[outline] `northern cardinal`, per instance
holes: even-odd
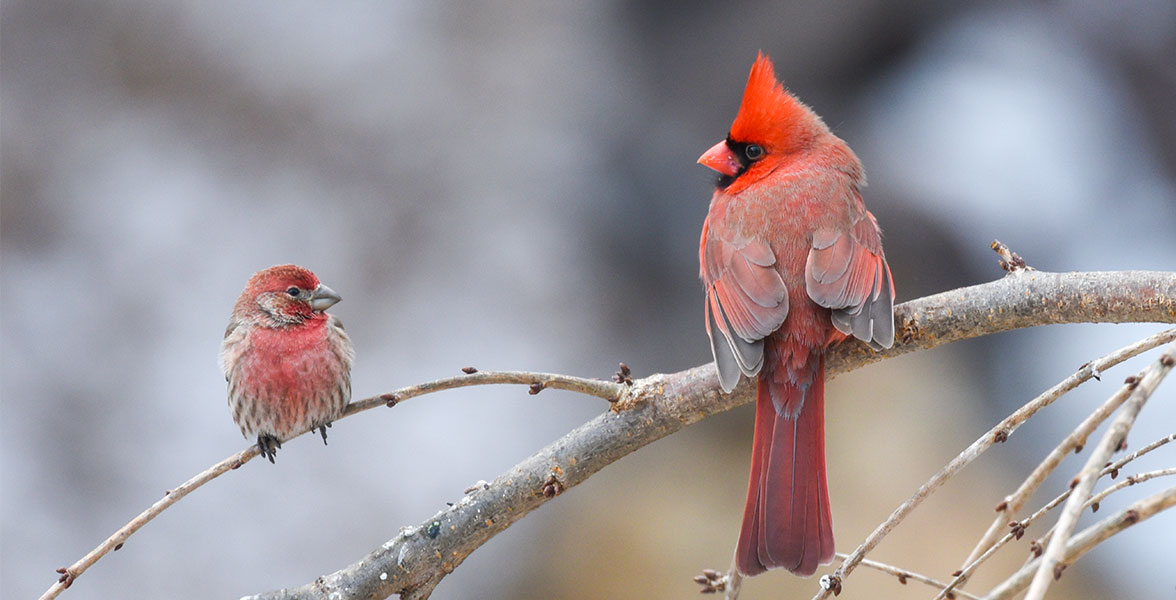
[[[257,272],[250,279],[236,302],[221,348],[219,359],[228,384],[228,401],[234,420],[247,438],[256,436],[259,453],[272,462],[282,442],[305,431],[319,429],[326,444],[326,428],[341,415],[351,396],[350,371],[354,356],[353,347],[338,318],[323,311],[341,300],[339,295],[321,283],[311,271],[295,265],[279,265]]]
[[[832,134],[819,116],[789,93],[775,77],[772,61],[760,52],[751,70],[739,110],[726,138],[705,152],[697,161],[720,174],[700,239],[700,274],[706,292],[706,326],[723,391],[732,391],[742,376],[759,376],[750,482],[734,564],[743,575],[754,575],[779,566],[806,577],[835,556],[824,456],[824,351],[850,334],[877,350],[893,345],[893,286],[876,219],[866,210],[859,190],[866,184],[861,163],[845,142]]]

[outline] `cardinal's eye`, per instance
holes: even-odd
[[[765,154],[764,150],[760,145],[751,144],[745,147],[744,153],[747,159],[751,161],[759,160]]]
[[[287,294],[292,297],[298,297],[300,290],[296,287],[291,287],[286,290]]]

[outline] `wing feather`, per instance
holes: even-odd
[[[775,255],[767,243],[754,240],[729,240],[710,235],[709,222],[703,232],[701,253],[702,277],[706,292],[706,307],[707,329],[723,390],[730,391],[738,382],[740,375],[754,376],[763,366],[763,339],[780,327],[788,313],[787,289],[776,267]]]
[[[846,335],[852,335],[877,350],[892,347],[894,334],[893,305],[894,296],[891,272],[882,252],[880,234],[874,216],[866,212],[845,231],[828,228],[815,231],[806,264],[806,289],[811,299],[820,305],[832,309],[831,320],[836,329]]]

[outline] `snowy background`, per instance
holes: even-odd
[[[882,225],[900,301],[1001,276],[987,244],[999,237],[1041,270],[1176,269],[1176,5],[1169,1],[981,3],[835,1],[822,3],[583,2],[565,3],[316,2],[4,0],[0,22],[2,420],[0,424],[0,597],[34,598],[69,565],[169,488],[246,445],[229,416],[216,355],[233,301],[253,271],[285,261],[306,265],[345,298],[336,308],[358,348],[353,387],[358,398],[457,373],[460,367],[542,370],[606,378],[625,360],[639,377],[709,362],[697,273],[697,243],[713,176],[694,160],[727,131],[757,49],[770,53],[783,80],[859,153],[871,178],[866,200]],[[257,460],[186,497],[79,579],[66,598],[228,598],[307,582],[356,560],[406,525],[420,524],[478,479],[490,479],[606,407],[598,400],[552,391],[533,397],[522,386],[470,389],[431,396],[336,423],[327,449],[308,436],[285,446],[275,467]],[[493,539],[439,586],[435,598],[680,598],[697,593],[692,575],[729,564],[745,492],[753,413],[746,407],[715,417],[627,457]],[[972,341],[862,369],[828,386],[829,475],[840,551],[848,551],[930,474],[1007,412],[1096,357],[1162,328],[1106,325],[1043,328]],[[1151,357],[1144,356],[1051,408],[939,492],[871,556],[946,580],[988,525],[992,508],[1065,433]],[[1113,539],[1065,574],[1058,598],[1171,597],[1176,514],[1166,513]],[[1147,408],[1130,441],[1134,448],[1173,430],[1176,388],[1170,381]],[[745,585],[745,599],[811,594],[817,583],[774,571]],[[920,598],[889,577],[859,570],[846,588],[852,598]],[[1038,528],[978,580],[1019,564]],[[1086,458],[1079,454],[1035,501],[1054,496]],[[1138,469],[1173,465],[1176,449],[1164,449]],[[1128,494],[1134,498],[1172,484],[1160,480]]]

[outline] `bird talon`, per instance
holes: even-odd
[[[264,458],[268,459],[271,464],[275,463],[275,458],[277,450],[281,448],[281,442],[274,436],[262,434],[258,436],[257,446],[259,450],[259,454]]]

